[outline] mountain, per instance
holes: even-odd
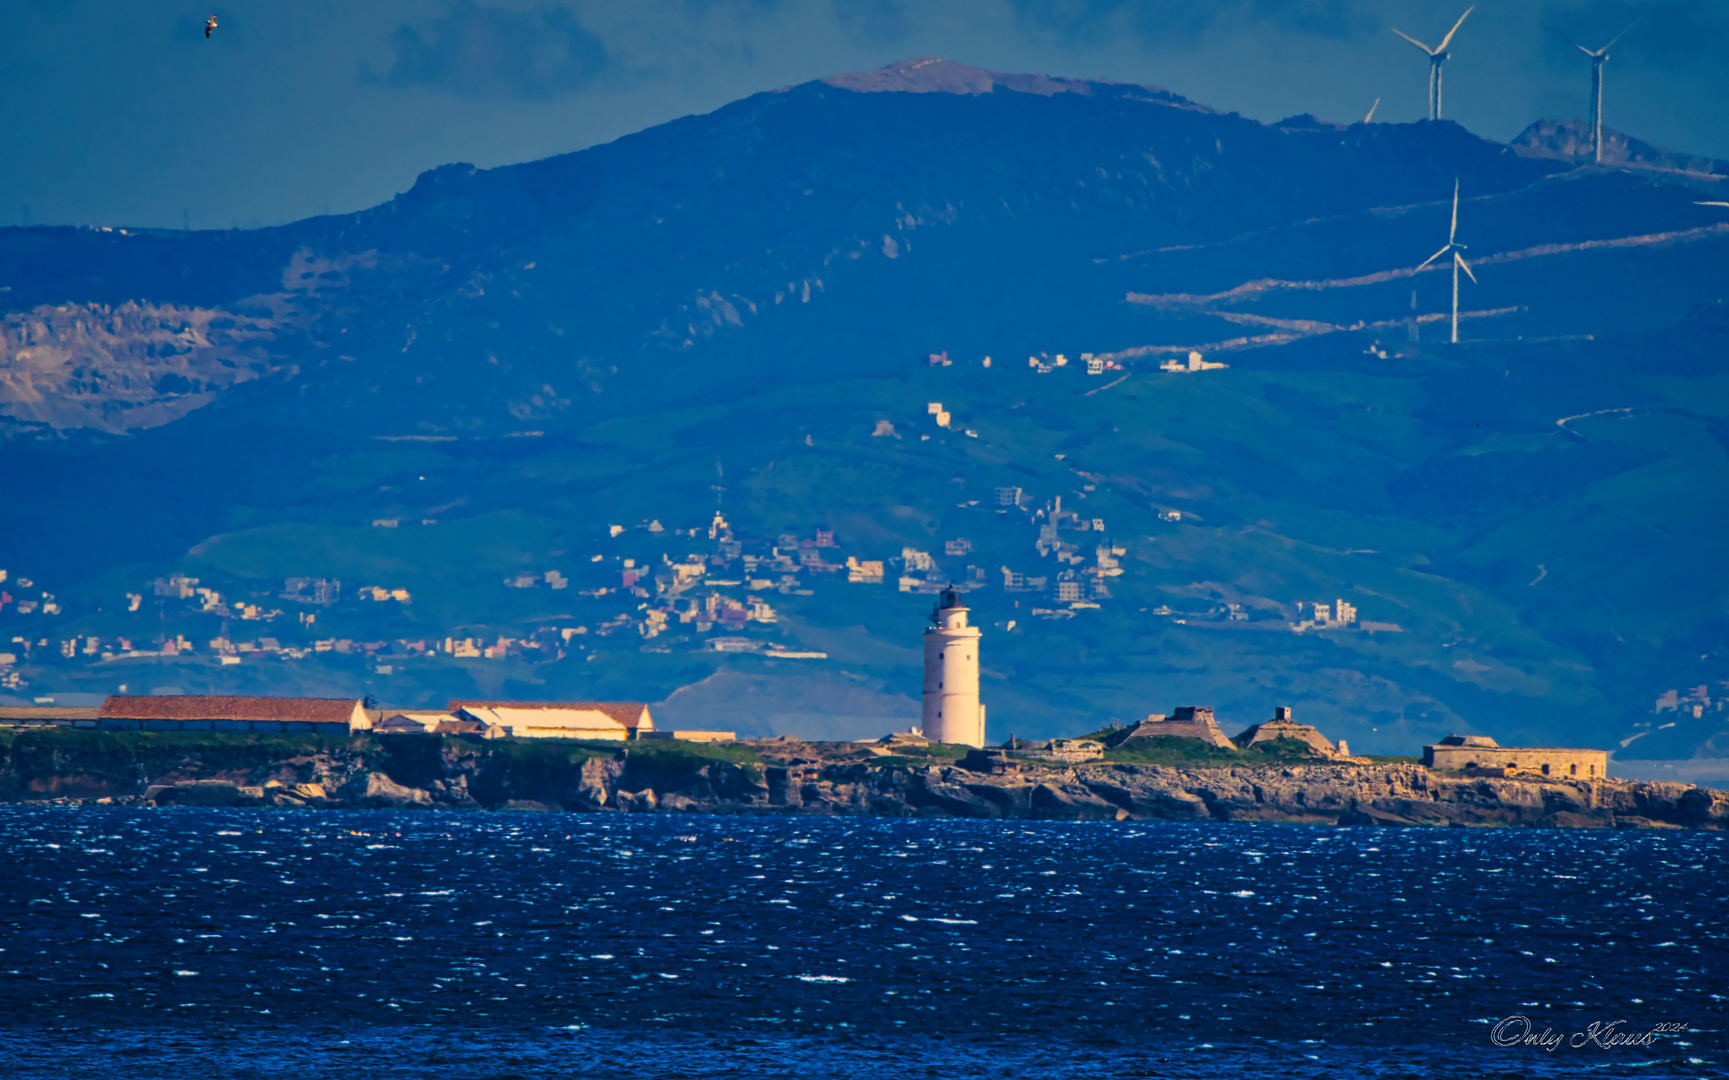
[[[11,527],[0,531],[0,640],[14,639],[13,695],[158,688],[368,692],[399,706],[480,694],[645,698],[682,724],[866,736],[917,717],[917,636],[938,583],[963,583],[983,625],[992,733],[1065,734],[1202,702],[1244,727],[1283,704],[1364,752],[1398,754],[1454,729],[1522,741],[1718,754],[1729,578],[1718,552],[1725,517],[1729,224],[1714,177],[1659,167],[1594,167],[1481,139],[1452,123],[1335,125],[1304,116],[1264,125],[1149,87],[990,72],[924,59],[769,92],[574,154],[490,171],[448,164],[374,210],[246,232],[0,229],[0,408]],[[1447,343],[1452,277],[1441,264],[1413,270],[1447,239],[1455,183],[1475,281],[1462,280],[1460,343]],[[1314,603],[1356,607],[1356,627],[1314,626]],[[848,560],[884,564],[882,584],[848,580]]]
[[[1609,128],[1603,128],[1603,164],[1611,166],[1640,166],[1669,171],[1682,171],[1721,177],[1729,175],[1729,162],[1665,150]],[[1519,152],[1581,162],[1593,155],[1590,125],[1584,121],[1557,121],[1543,120],[1530,125],[1509,143]]]

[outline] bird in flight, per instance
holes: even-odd
[[[218,20],[216,15],[212,13],[208,18],[204,28],[204,32],[206,39],[210,38],[213,31],[218,25]]]

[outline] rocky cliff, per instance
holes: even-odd
[[[0,801],[163,805],[531,810],[555,812],[657,812],[858,815],[1083,820],[1251,821],[1337,825],[1729,828],[1729,793],[1681,784],[1462,777],[1410,765],[1295,764],[1275,767],[1179,768],[1110,763],[1044,767],[1030,762],[1006,771],[976,771],[942,759],[873,758],[863,751],[834,754],[809,744],[772,741],[728,751],[737,761],[708,756],[712,749],[609,750],[567,745],[490,745],[412,736],[332,742],[273,756],[267,744],[178,747],[172,753],[130,754],[113,742],[72,751],[15,740],[0,772]]]

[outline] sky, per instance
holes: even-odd
[[[1416,120],[1426,113],[1427,60],[1389,28],[1435,44],[1467,5],[1462,0],[354,0],[173,0],[0,0],[0,223],[222,228],[255,227],[373,206],[410,187],[419,172],[457,160],[488,167],[570,152],[766,90],[914,56],[938,56],[997,70],[1155,83],[1215,108],[1269,121],[1308,111],[1326,120],[1359,121],[1379,97],[1378,121]],[[1597,47],[1634,22],[1606,65],[1605,124],[1669,149],[1729,158],[1729,0],[1483,0],[1456,36],[1446,70],[1446,115],[1485,137],[1508,140],[1535,119],[1585,116],[1590,64],[1566,39]],[[207,41],[203,22],[214,11],[220,25]]]

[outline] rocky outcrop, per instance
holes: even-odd
[[[346,805],[361,807],[396,808],[431,807],[432,796],[427,790],[407,787],[397,783],[382,773],[372,772],[354,778],[338,790],[338,797]]]
[[[956,766],[910,768],[862,763],[830,768],[772,767],[766,771],[766,800],[754,793],[729,799],[700,782],[658,797],[662,811],[731,812],[754,809],[783,813],[908,815],[1073,820],[1246,821],[1351,825],[1729,828],[1729,793],[1676,784],[1455,777],[1414,766],[1323,764],[1270,768],[1169,768],[1116,764],[1089,765],[1067,769],[1024,768],[1013,772],[977,772]]]
[[[263,787],[240,785],[224,780],[197,780],[190,782],[151,786],[145,791],[144,800],[157,805],[175,805],[209,807],[228,807],[244,805],[260,805],[266,800]]]
[[[939,756],[926,765],[874,759],[847,746],[756,743],[761,765],[679,754],[584,749],[562,744],[474,744],[416,736],[355,739],[314,752],[235,759],[232,748],[200,749],[198,742],[151,760],[120,761],[106,744],[81,755],[67,742],[33,752],[21,735],[0,767],[0,800],[222,807],[488,809],[544,812],[715,813],[910,816],[1063,820],[1242,821],[1356,825],[1729,829],[1729,793],[1681,784],[1529,777],[1473,777],[1410,765],[1374,765],[1316,758],[1313,764],[1248,767],[1168,767],[1099,762],[1063,766],[1029,760],[975,769]]]
[[[45,305],[0,316],[0,417],[36,429],[88,428],[113,434],[161,426],[213,401],[223,390],[268,374],[277,364],[266,351],[279,328],[273,318],[225,310],[129,301],[115,305],[93,304]]]

